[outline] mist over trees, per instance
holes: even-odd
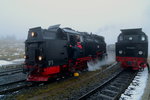
[[[7,35],[5,36],[0,36],[0,43],[9,43],[20,42],[24,42],[26,40],[24,39],[20,39],[18,38],[14,35]]]

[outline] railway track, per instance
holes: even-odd
[[[23,65],[14,65],[18,67],[9,66],[8,68],[0,69],[0,86],[5,85],[7,85],[15,82],[19,82],[25,80],[26,76],[26,75],[22,73],[22,67],[21,66]]]
[[[13,65],[5,66],[5,68],[1,68],[0,71],[0,95],[11,92],[16,91],[20,89],[26,87],[24,86],[29,86],[32,84],[25,82],[26,76],[26,75],[22,73],[22,65],[18,64],[19,65]]]
[[[26,83],[25,78],[23,78],[17,81],[16,80],[12,82],[7,82],[9,83],[6,82],[2,84],[1,82],[0,85],[0,95],[3,95],[9,93],[15,92],[15,91],[23,89],[29,87],[34,86],[36,85],[31,82],[27,82]],[[105,69],[107,70],[111,68],[112,67],[118,63],[114,63],[113,65]],[[19,75],[14,76],[17,77],[21,75]],[[6,76],[1,76],[4,77]],[[90,76],[93,77],[95,76]],[[17,74],[19,74],[18,72]],[[10,76],[9,74],[8,76]]]
[[[42,93],[40,92],[40,94],[35,96],[36,97],[30,98],[34,100],[40,99],[42,100],[43,98],[46,99],[50,98],[54,100],[56,99],[57,100],[63,99],[64,100],[76,100],[82,95],[88,91],[94,88],[100,83],[102,82],[100,81],[108,77],[114,73],[115,72],[121,69],[120,66],[120,64],[115,62],[115,63],[112,64],[108,66],[104,66],[98,71],[92,72],[82,73],[80,77],[76,78],[72,78],[72,79],[65,80],[65,82],[62,82],[63,84],[61,87],[61,81],[60,84],[58,84],[54,86],[52,84],[52,90],[50,90],[46,89],[47,92],[47,90],[50,92],[46,93]],[[33,90],[31,91],[35,91],[37,90]],[[43,90],[39,90],[41,91]]]
[[[136,75],[137,73],[138,72],[134,72],[127,70],[122,70],[118,72],[111,77],[106,81],[102,83],[102,84],[90,91],[78,98],[78,100],[117,100],[119,99],[121,95],[129,85],[132,81]]]
[[[128,86],[129,85],[136,74],[136,72],[133,72],[135,73],[129,71],[121,70],[117,68],[118,65],[118,68],[120,64],[114,63],[114,64],[105,69],[98,73],[96,75],[101,76],[101,74],[105,74],[109,72],[110,71],[114,70],[114,68],[116,68],[115,74],[114,74],[110,77],[104,81],[100,82],[100,85],[94,89],[92,88],[94,90],[88,90],[90,91],[85,93],[87,94],[83,94],[77,97],[76,100],[78,99],[79,100],[96,100],[94,99],[101,100],[117,100],[120,96],[123,91],[124,93],[124,91]],[[30,87],[34,86],[36,85],[30,82],[26,82],[25,79],[25,77],[23,80],[23,78],[17,81],[12,82],[3,84],[0,84],[0,95],[2,95],[12,93],[18,90],[19,90]],[[94,76],[90,76],[92,77],[95,77],[95,74]],[[15,77],[19,76],[21,75],[18,75]],[[6,76],[1,76],[4,77]],[[116,67],[114,67],[115,65]],[[116,70],[118,69],[118,71]],[[17,74],[19,74],[18,72]]]
[[[0,88],[0,95],[1,95],[12,92],[22,89],[28,87],[32,86],[33,84],[29,82],[27,82],[24,80],[20,81],[14,82],[7,84],[1,85]]]
[[[3,71],[0,72],[0,78],[2,76],[9,75],[22,72],[22,68],[12,68],[14,69],[10,69]]]
[[[5,65],[1,67],[0,68],[0,77],[3,76],[17,73],[22,72],[22,68],[23,64],[14,64],[10,65]]]
[[[21,89],[32,86],[33,84],[30,82],[26,82],[26,75],[25,75],[21,72],[17,71],[19,72],[15,72],[15,73],[3,76],[0,76],[0,95],[3,95],[9,93],[14,92]]]

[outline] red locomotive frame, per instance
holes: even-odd
[[[132,68],[133,70],[137,70],[142,69],[146,67],[147,67],[147,59],[146,58],[132,57],[121,57],[117,56],[116,59],[118,62],[121,62],[121,66],[124,68]]]
[[[26,65],[23,67],[28,69],[31,68],[35,68],[35,70],[28,75],[27,80],[28,81],[48,81],[49,78],[52,78],[59,77],[59,74],[63,72],[62,70],[66,69],[66,72],[69,73],[73,73],[78,70],[81,71],[82,71],[82,70],[87,68],[87,64],[86,66],[87,61],[89,61],[95,59],[100,56],[97,56],[96,58],[89,57],[79,58],[77,59],[74,65],[72,65],[72,60],[69,60],[69,63],[66,65],[52,66],[44,68],[41,68],[37,66],[28,66]]]

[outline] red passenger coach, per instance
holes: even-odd
[[[116,43],[116,59],[119,63],[120,61],[122,66],[124,68],[132,68],[133,70],[137,70],[142,69],[148,66],[147,60],[148,52],[148,39],[147,35],[144,32],[143,33],[141,28],[137,28],[139,29],[129,29],[121,30],[122,33],[118,36],[118,41]]]

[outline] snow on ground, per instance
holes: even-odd
[[[148,69],[146,68],[145,67],[144,71],[138,72],[137,76],[136,76],[128,88],[127,90],[126,88],[126,90],[121,96],[120,100],[141,100],[141,98],[144,92],[144,88],[145,89],[148,77]]]
[[[12,61],[12,63],[19,64],[23,63],[25,60],[26,59],[21,58],[23,59],[16,59]]]
[[[12,62],[3,60],[0,60],[0,66],[7,65],[9,65],[14,64]]]
[[[24,61],[24,59],[17,59],[12,61],[0,60],[0,67],[3,66],[15,64],[22,64]]]

